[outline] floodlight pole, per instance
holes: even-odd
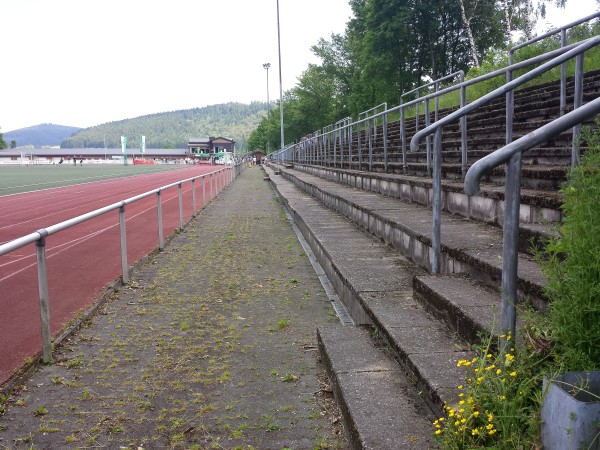
[[[280,94],[280,120],[281,142],[281,149],[285,148],[284,147],[284,133],[283,110],[283,102],[282,79],[282,73],[281,54],[280,33],[279,10],[279,0],[277,0],[277,20],[278,40],[279,62],[279,72]]]
[[[267,77],[267,99],[268,117],[270,113],[270,108],[269,87],[269,78],[268,71],[272,64],[268,63],[264,63],[262,67],[266,69]],[[267,154],[269,154],[270,146],[269,140],[267,136]]]

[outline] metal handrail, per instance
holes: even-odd
[[[411,151],[417,151],[420,140],[429,135],[434,134],[434,140],[432,194],[432,211],[433,215],[432,234],[432,272],[436,273],[440,272],[440,262],[441,248],[440,233],[441,227],[440,223],[441,217],[441,164],[442,128],[446,125],[501,96],[541,74],[553,68],[574,57],[580,58],[580,64],[577,64],[578,69],[582,68],[582,53],[600,43],[600,35],[586,40],[576,45],[559,49],[560,55],[514,80],[509,82],[475,101],[443,118],[426,128],[416,133],[411,140]],[[547,54],[529,60],[535,60],[539,62],[547,59]],[[576,107],[580,105],[580,100],[577,100],[577,95],[582,96],[581,88],[580,92],[576,94]],[[514,69],[515,65],[502,69],[506,71]],[[577,77],[582,77],[583,73],[578,71]]]
[[[519,221],[521,164],[522,153],[577,125],[582,123],[600,113],[600,97],[553,121],[488,155],[475,162],[467,172],[464,183],[466,195],[475,195],[479,191],[481,178],[488,172],[502,164],[507,163],[507,181],[505,185],[505,203],[503,233],[503,247],[501,293],[502,298],[500,326],[503,331],[510,331],[512,336],[516,336],[516,310],[515,303],[517,298],[518,262]],[[500,343],[503,350],[508,343],[504,338]]]
[[[419,131],[419,105],[421,101],[425,101],[425,127],[430,126],[430,117],[429,104],[430,96],[420,99],[419,92],[423,89],[433,86],[435,87],[435,105],[434,121],[438,121],[439,103],[439,99],[440,95],[436,95],[438,92],[439,83],[446,80],[455,78],[459,76],[460,83],[464,83],[464,71],[460,70],[425,84],[400,95],[400,130],[403,167],[405,175],[408,171],[407,162],[406,147],[405,108],[415,103],[415,132]],[[460,126],[461,130],[461,147],[465,155],[466,161],[466,116],[461,122]],[[431,152],[430,139],[426,140],[426,160],[428,173],[431,173]],[[460,100],[460,107],[466,106],[466,85],[461,89]],[[416,98],[411,103],[403,104],[403,98],[416,92]]]
[[[513,46],[509,51],[509,66],[514,62],[514,54],[517,50],[521,49],[546,38],[551,37],[560,33],[561,37],[561,47],[566,47],[566,31],[576,26],[594,19],[595,18],[600,18],[600,11],[555,29],[549,31],[527,41]],[[560,104],[560,115],[564,115],[566,111],[566,64],[562,64],[561,69]]]
[[[157,196],[158,231],[159,237],[159,250],[164,250],[161,198],[162,191],[176,186],[178,187],[180,230],[184,225],[183,220],[182,183],[191,182],[194,187],[196,179],[202,179],[203,187],[205,182],[204,178],[209,176],[210,193],[209,202],[213,195],[213,184],[215,195],[227,184],[231,182],[241,171],[236,167],[225,167],[210,173],[184,179],[126,199],[41,229],[29,234],[0,245],[0,257],[32,243],[36,243],[36,250],[41,322],[42,346],[42,357],[45,362],[50,362],[52,351],[50,328],[48,285],[46,263],[46,237],[118,209],[119,211],[122,274],[122,284],[127,285],[129,281],[125,221],[125,206],[153,195]],[[214,184],[212,176],[222,172],[229,172],[227,180],[217,180]],[[197,214],[195,187],[193,189],[193,214]],[[206,205],[205,189],[203,189],[203,205]]]
[[[430,100],[435,98],[472,85],[506,74],[509,69],[506,67],[480,76],[446,88],[411,101],[391,108],[363,119],[359,119],[347,126],[350,127],[357,127],[361,124],[373,119],[377,119],[385,115],[397,112],[424,101]],[[517,70],[539,62],[553,58],[575,48],[582,43],[577,43],[558,49],[549,52],[543,55],[535,57],[513,64],[512,69]],[[324,158],[328,158],[328,144],[330,140],[329,135],[334,132],[333,125],[323,127],[322,131],[316,131],[311,139],[322,140],[323,151],[322,152]],[[270,157],[275,160],[283,163],[284,155],[289,153],[295,144],[290,144],[285,147],[271,153]],[[462,153],[462,165],[466,174],[466,145]],[[447,119],[447,116],[441,120]]]

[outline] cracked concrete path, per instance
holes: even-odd
[[[54,364],[40,368],[8,397],[0,401],[0,449],[26,448],[45,449],[80,448],[226,448],[295,449],[348,448],[338,414],[317,352],[316,326],[339,322],[269,183],[263,181],[264,173],[258,166],[246,170],[169,243],[165,251],[152,257],[135,271],[128,286],[117,292],[83,328],[56,350]]]

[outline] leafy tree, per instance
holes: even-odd
[[[11,140],[10,147],[12,149],[16,149],[17,146],[16,141],[17,140]]]
[[[0,150],[5,149],[8,147],[6,142],[5,141],[3,137],[3,135],[0,130]]]

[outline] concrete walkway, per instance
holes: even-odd
[[[129,285],[113,296],[90,321],[55,353],[55,364],[42,367],[7,399],[0,398],[0,448],[56,449],[61,448],[295,448],[348,448],[340,420],[317,352],[316,327],[340,324],[272,189],[259,166],[247,169],[170,242],[165,251],[152,257],[136,270]]]

